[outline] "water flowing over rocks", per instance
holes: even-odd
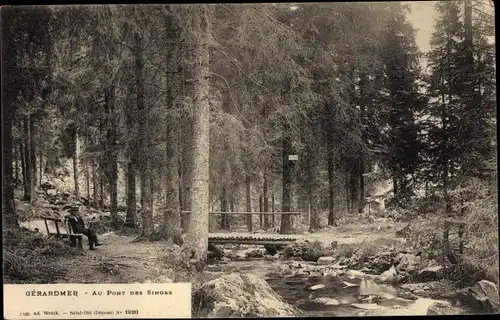
[[[283,301],[264,280],[254,275],[237,274],[233,273],[205,283],[195,293],[193,299],[193,317],[213,318],[226,317],[238,318],[245,317],[284,317],[297,316],[301,315],[301,311],[295,307]]]

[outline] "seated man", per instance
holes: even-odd
[[[67,217],[74,233],[81,233],[87,236],[89,241],[89,250],[96,250],[95,246],[99,246],[103,244],[98,243],[97,234],[94,229],[86,227],[83,219],[79,214],[79,204],[72,206],[70,210],[70,215]],[[76,245],[73,242],[72,245]]]

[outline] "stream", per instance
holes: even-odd
[[[371,280],[358,277],[356,272],[346,272],[339,276],[331,275],[319,276],[297,275],[285,276],[277,274],[278,268],[285,262],[277,260],[272,261],[259,258],[254,258],[247,261],[231,261],[224,263],[216,263],[208,266],[210,271],[225,274],[233,272],[240,273],[250,273],[265,279],[272,289],[288,303],[297,307],[303,311],[305,316],[315,317],[336,316],[374,316],[407,315],[426,315],[428,307],[436,302],[448,303],[445,301],[423,298],[419,298],[415,300],[410,300],[397,297],[397,287],[376,284]],[[368,295],[382,297],[375,302],[361,302],[357,299]],[[299,262],[301,263],[315,265],[315,263]]]

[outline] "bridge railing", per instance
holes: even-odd
[[[302,212],[244,212],[246,211],[240,212],[241,211],[235,212],[228,212],[214,211],[210,211],[209,214],[212,215],[247,215],[245,216],[252,215],[257,215],[262,216],[266,215],[269,216],[273,216],[273,225],[274,223],[274,216],[281,216],[285,215],[292,216],[299,216],[303,214]],[[184,230],[186,230],[187,226],[187,222],[185,218],[185,217],[191,213],[191,211],[180,211],[181,215],[181,225]],[[231,225],[229,225],[229,230],[231,230]],[[247,231],[252,231],[251,228]]]

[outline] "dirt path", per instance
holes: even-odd
[[[105,245],[98,247],[98,250],[90,251],[85,237],[84,240],[84,251],[85,255],[81,257],[68,259],[64,262],[68,264],[70,270],[61,282],[80,283],[123,283],[144,282],[159,277],[162,273],[159,267],[158,259],[167,244],[163,242],[148,242],[132,243],[136,236],[122,236],[111,232],[99,236],[100,240]]]

